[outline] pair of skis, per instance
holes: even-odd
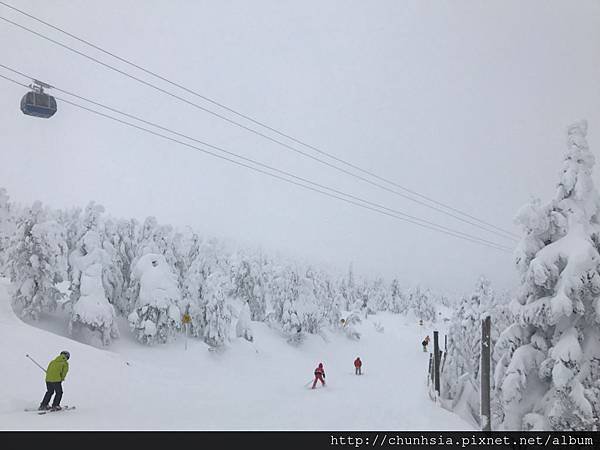
[[[30,412],[36,412],[40,415],[43,415],[48,413],[59,412],[63,411],[72,410],[76,408],[75,406],[62,406],[61,409],[54,410],[52,409],[45,410],[31,409],[27,409],[27,408],[23,411]]]

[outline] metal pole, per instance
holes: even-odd
[[[433,380],[433,367],[432,369],[433,361],[432,359],[434,354],[430,353],[429,363],[428,372],[428,386],[430,385]]]
[[[27,354],[25,356],[28,358],[42,370],[45,372],[46,372],[46,369],[45,369],[40,365],[32,358]]]
[[[434,331],[434,387],[438,397],[440,394],[440,355],[439,350],[438,331]]]
[[[490,393],[490,373],[491,351],[490,339],[491,331],[491,319],[488,315],[482,322],[481,356],[481,421],[482,431],[491,431],[491,416]]]

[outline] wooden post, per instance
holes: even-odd
[[[490,374],[491,352],[491,344],[490,340],[491,330],[491,319],[489,315],[484,319],[482,319],[481,359],[481,419],[482,431],[491,431],[491,417],[490,394]]]
[[[434,388],[438,397],[440,394],[440,356],[438,336],[438,331],[434,331],[434,353],[433,351],[434,357]]]
[[[188,346],[188,323],[185,323],[185,350],[187,350]]]

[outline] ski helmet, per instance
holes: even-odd
[[[70,353],[67,351],[61,351],[60,355],[61,353],[61,355],[65,355],[66,359],[68,360],[70,357]]]

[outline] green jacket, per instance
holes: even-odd
[[[46,382],[62,382],[65,378],[69,369],[69,365],[66,357],[61,354],[49,363],[46,373]]]

